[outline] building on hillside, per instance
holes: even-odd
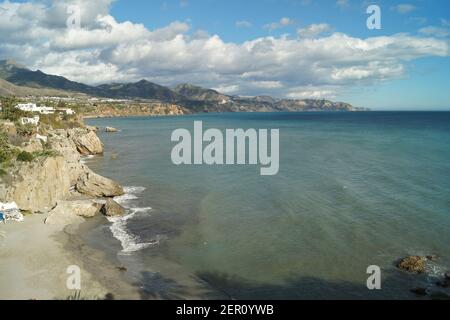
[[[65,109],[57,109],[57,111],[61,113],[65,113],[67,115],[74,115],[75,113],[76,112],[72,109],[68,108],[63,108]]]
[[[35,116],[32,118],[27,117],[23,117],[20,119],[20,123],[23,125],[32,124],[30,125],[35,125],[35,126],[39,125],[40,119],[40,117],[39,116]]]
[[[53,114],[55,113],[55,109],[51,107],[43,106],[38,107],[36,104],[32,103],[27,103],[25,104],[18,104],[16,107],[16,108],[26,112],[36,112],[42,114],[48,115],[49,114]]]

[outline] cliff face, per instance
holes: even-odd
[[[0,202],[16,202],[20,209],[35,212],[47,212],[53,209],[59,201],[80,197],[89,198],[118,196],[124,193],[122,187],[114,181],[96,174],[81,162],[81,155],[103,153],[103,146],[95,133],[88,129],[72,129],[68,130],[52,130],[48,132],[48,143],[53,151],[57,152],[58,156],[41,157],[30,162],[22,162],[16,161],[9,170],[8,176],[0,181]]]
[[[133,104],[124,106],[106,105],[100,105],[96,106],[94,111],[89,111],[84,113],[83,115],[88,118],[101,117],[117,117],[140,116],[154,116],[177,115],[181,115],[185,114],[185,110],[181,107],[177,105],[163,103],[153,102],[155,103],[148,102],[150,103]]]

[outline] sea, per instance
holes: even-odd
[[[106,133],[100,130],[99,135],[105,146],[105,155],[85,160],[87,165],[96,172],[120,182],[125,188],[126,194],[115,199],[127,209],[127,216],[112,218],[90,231],[91,245],[112,252],[126,269],[126,278],[139,289],[143,299],[423,299],[410,290],[425,287],[431,295],[439,296],[449,292],[435,284],[450,270],[450,112],[306,112],[302,113],[237,113],[192,115],[177,117],[147,117],[90,119],[86,123],[101,128],[111,126],[119,129],[119,133]],[[261,176],[259,165],[174,165],[170,154],[176,143],[171,141],[172,131],[182,128],[193,131],[194,121],[202,121],[204,129],[279,129],[279,173],[273,176]],[[397,269],[398,260],[409,255],[434,256],[436,261],[428,261],[425,274],[408,274]],[[381,288],[369,288],[368,279],[373,275],[374,265]]]

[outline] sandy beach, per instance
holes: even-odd
[[[103,299],[108,295],[117,299],[139,299],[137,292],[132,286],[121,280],[122,275],[117,265],[108,260],[102,252],[94,250],[86,246],[75,233],[80,229],[80,225],[72,225],[65,228],[43,224],[47,215],[31,215],[26,217],[23,223],[10,222],[6,225],[0,224],[0,300],[27,300],[31,299],[44,300],[64,300],[74,296],[78,292],[67,289],[66,282],[68,277],[67,268],[72,265],[80,266],[81,272],[81,289],[78,296],[82,299]]]

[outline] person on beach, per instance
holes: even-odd
[[[6,224],[6,218],[3,212],[0,212],[0,222],[4,222],[2,223]]]

